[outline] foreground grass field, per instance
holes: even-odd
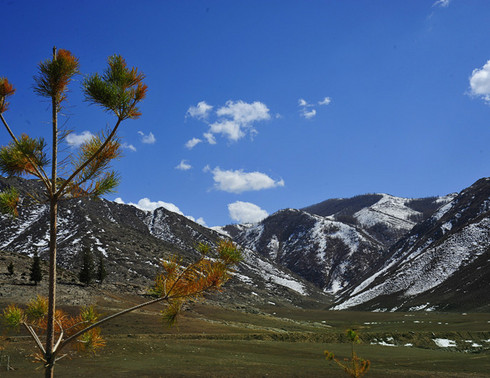
[[[178,327],[170,328],[163,326],[159,317],[160,306],[156,306],[120,318],[103,329],[108,345],[96,356],[83,357],[74,355],[58,362],[55,373],[61,377],[112,377],[135,376],[144,377],[183,376],[216,377],[298,377],[343,376],[341,369],[324,359],[323,351],[327,349],[335,352],[338,357],[349,357],[350,349],[344,334],[346,328],[357,328],[364,343],[355,348],[361,357],[371,360],[372,366],[368,376],[379,377],[488,377],[490,370],[490,314],[433,313],[429,312],[403,313],[335,312],[271,306],[263,308],[218,306],[195,304],[181,318]],[[22,333],[8,341],[5,353],[9,355],[14,371],[0,371],[0,376],[15,377],[42,376],[42,370],[36,370],[39,365],[31,362],[34,349],[30,340]],[[110,298],[106,296],[97,300],[99,311],[107,314],[140,300],[136,297]],[[442,347],[435,342],[440,340],[453,346]],[[75,308],[65,307],[69,312]]]

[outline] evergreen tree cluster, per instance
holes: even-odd
[[[79,273],[79,281],[87,286],[91,284],[95,279],[100,285],[107,276],[107,272],[104,265],[104,260],[102,255],[99,256],[99,261],[96,270],[95,267],[94,258],[93,254],[90,249],[86,248],[83,252],[82,259],[82,265],[81,269]]]

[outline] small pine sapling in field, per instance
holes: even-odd
[[[108,274],[105,268],[103,256],[101,255],[100,254],[97,270],[96,278],[99,284],[102,284],[103,280],[104,281]]]
[[[85,249],[82,256],[82,267],[79,273],[79,281],[87,286],[92,282],[95,277],[95,270],[93,258],[91,251],[89,249]]]
[[[10,262],[8,266],[7,267],[8,272],[10,276],[14,275],[14,266],[13,262]]]
[[[40,262],[40,258],[37,252],[34,255],[30,273],[30,281],[33,281],[36,286],[42,279],[42,274]]]
[[[349,375],[356,378],[364,376],[368,371],[371,365],[370,360],[365,360],[361,358],[355,353],[354,346],[356,344],[360,344],[361,342],[357,332],[349,328],[346,332],[347,337],[351,344],[351,359],[343,359],[343,362],[336,358],[334,353],[327,350],[324,351],[325,356],[328,361],[333,361],[340,367]]]

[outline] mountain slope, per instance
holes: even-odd
[[[58,263],[62,267],[77,271],[81,261],[81,253],[84,248],[89,248],[97,255],[104,255],[109,274],[108,281],[125,282],[129,285],[135,285],[143,288],[151,283],[159,269],[159,260],[177,252],[186,261],[196,258],[198,254],[194,247],[200,242],[215,245],[222,235],[192,221],[185,217],[162,208],[151,211],[144,211],[133,206],[103,200],[69,199],[61,202],[59,208]],[[244,250],[244,261],[240,264],[234,277],[229,284],[229,289],[223,297],[232,302],[239,298],[242,303],[253,302],[278,302],[302,304],[317,301],[320,305],[329,303],[330,299],[314,286],[283,267],[276,264],[250,250]],[[47,204],[30,204],[26,196],[18,218],[14,219],[0,214],[0,249],[32,255],[37,249],[42,257],[47,258],[49,237],[48,210]],[[0,178],[0,191],[6,184],[24,189],[37,190],[35,181],[12,178]]]
[[[443,206],[432,216],[412,229],[409,233],[392,247],[385,261],[373,270],[369,271],[361,282],[341,293],[334,309],[358,308],[374,310],[382,308],[387,310],[418,308],[450,309],[465,308],[464,304],[473,303],[474,308],[488,308],[490,301],[490,295],[487,288],[489,272],[490,247],[490,178],[485,178],[478,181],[455,197],[452,201]]]
[[[350,281],[381,257],[383,248],[381,244],[354,226],[299,210],[287,209],[273,214],[258,224],[245,227],[228,226],[224,228],[234,237],[236,242],[286,267],[329,293],[334,293],[348,285]]]
[[[397,197],[386,194],[365,194],[346,199],[332,199],[304,208],[307,212],[325,217],[333,217],[333,219],[353,225],[357,225],[387,248],[392,245],[400,238],[414,227],[417,223],[426,219],[434,213],[440,207],[453,199],[454,195],[450,195],[443,197],[431,197],[419,199],[412,199]]]

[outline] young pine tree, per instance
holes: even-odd
[[[349,328],[346,332],[347,337],[351,344],[351,356],[350,361],[347,357],[342,360],[335,357],[335,354],[327,350],[324,351],[325,356],[328,361],[333,361],[340,367],[349,375],[354,378],[359,378],[367,374],[370,368],[371,364],[370,360],[365,360],[357,355],[354,349],[354,345],[362,343],[356,331]]]
[[[33,281],[36,286],[42,279],[42,273],[40,263],[40,256],[39,258],[37,251],[34,255],[30,273],[30,281]]]
[[[8,99],[16,92],[13,86],[6,78],[0,76],[0,119],[12,141],[0,149],[0,172],[10,176],[27,176],[39,180],[45,188],[41,193],[21,193],[15,188],[9,188],[0,193],[0,211],[17,217],[21,196],[27,194],[40,202],[49,204],[49,258],[48,299],[39,298],[30,304],[25,310],[15,305],[8,306],[1,315],[5,323],[14,328],[23,325],[31,336],[39,351],[37,358],[43,363],[46,378],[53,378],[55,363],[62,357],[61,353],[69,344],[92,350],[103,345],[98,326],[124,314],[154,303],[167,303],[163,316],[170,322],[174,321],[184,302],[200,298],[208,291],[220,291],[222,286],[230,277],[230,273],[241,258],[241,252],[230,241],[222,241],[217,245],[215,256],[208,256],[209,248],[202,248],[200,259],[187,265],[178,256],[162,262],[162,273],[157,277],[153,291],[154,299],[99,320],[93,308],[82,308],[78,317],[71,317],[56,309],[58,205],[64,198],[95,198],[114,191],[119,182],[118,174],[109,170],[112,161],[120,156],[120,145],[117,135],[118,129],[125,120],[138,118],[141,114],[138,107],[146,95],[147,87],[143,82],[144,76],[137,68],[129,68],[120,55],[109,56],[107,69],[101,74],[88,75],[82,82],[82,89],[87,102],[98,105],[115,116],[113,126],[94,136],[79,147],[78,154],[68,159],[58,159],[58,147],[66,133],[61,133],[58,126],[58,116],[67,97],[68,86],[79,69],[78,59],[69,51],[54,48],[52,58],[40,63],[38,74],[34,79],[34,91],[51,102],[51,145],[49,150],[43,138],[32,138],[25,134],[16,136],[4,117],[9,105]],[[35,329],[41,329],[47,336],[43,345]]]
[[[85,249],[82,256],[82,267],[79,273],[79,281],[88,286],[92,282],[95,277],[95,270],[92,252],[88,249]]]
[[[68,87],[74,76],[79,73],[79,61],[70,51],[53,48],[52,58],[39,63],[38,73],[34,78],[34,92],[51,102],[51,145],[49,150],[44,138],[31,138],[26,134],[16,135],[3,115],[9,108],[9,98],[14,95],[15,89],[8,79],[0,76],[0,119],[12,141],[0,149],[0,172],[10,176],[30,176],[40,181],[45,188],[41,194],[27,193],[40,202],[49,204],[49,253],[48,302],[46,344],[42,351],[45,362],[45,377],[53,377],[56,358],[55,332],[56,328],[56,302],[58,207],[60,202],[65,198],[97,197],[113,192],[119,181],[117,174],[109,169],[112,161],[120,156],[120,144],[116,134],[123,121],[138,118],[141,114],[138,108],[139,102],[146,96],[147,86],[143,83],[144,75],[135,68],[129,68],[122,56],[114,55],[108,59],[108,68],[101,74],[88,75],[83,81],[82,86],[86,101],[98,105],[115,116],[114,125],[105,132],[101,132],[81,145],[77,155],[67,159],[59,159],[58,152],[59,145],[66,133],[59,129],[58,116],[67,98]],[[0,193],[0,211],[17,217],[20,194],[15,188],[10,188]]]

